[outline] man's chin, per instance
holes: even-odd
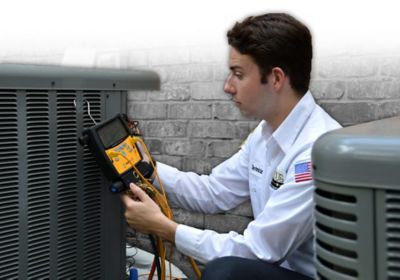
[[[252,116],[253,115],[249,112],[243,109],[242,110],[239,106],[239,109],[242,115],[243,116],[247,118],[251,118]]]
[[[253,114],[252,113],[248,111],[243,109],[244,108],[238,107],[238,110],[239,108],[241,114],[244,118],[251,119],[258,119],[258,117]]]

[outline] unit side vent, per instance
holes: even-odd
[[[0,261],[0,269],[2,277],[9,278],[18,279],[19,249],[19,240],[18,236],[19,228],[19,199],[18,186],[19,182],[18,171],[18,138],[17,95],[16,91],[3,90],[0,94],[0,153],[2,158],[0,162],[0,209],[1,214],[0,223],[0,250],[2,254]]]
[[[400,279],[400,191],[388,190],[386,193],[386,232],[387,252],[386,256],[387,260],[387,273],[388,279]]]
[[[359,275],[359,273],[354,265],[359,257],[359,253],[357,250],[358,234],[356,230],[358,219],[356,211],[357,203],[357,197],[345,194],[329,189],[318,188],[315,193],[314,198],[316,202],[315,212],[316,228],[316,249],[317,253],[316,264],[319,271],[325,271],[327,275],[335,275],[335,279],[356,279]],[[334,279],[319,274],[319,279]]]

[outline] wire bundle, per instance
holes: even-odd
[[[147,193],[157,204],[160,208],[163,214],[170,219],[173,220],[173,213],[169,205],[164,189],[163,185],[157,173],[155,163],[151,160],[151,156],[143,140],[139,137],[131,137],[132,141],[132,145],[136,145],[148,158],[150,164],[154,170],[151,178],[146,178],[131,161],[131,160],[121,153],[117,153],[125,158],[131,165],[135,173],[140,179],[140,183],[136,184]],[[161,238],[157,236],[149,235],[152,246],[154,250],[154,255],[155,255],[148,279],[152,279],[155,271],[157,269],[158,280],[165,280],[165,274],[166,246]],[[191,265],[198,279],[201,279],[201,273],[195,261],[190,257],[188,257]],[[151,183],[156,180],[160,188],[161,192]],[[174,247],[170,246],[169,258],[171,259]],[[170,262],[169,271],[169,278],[172,280],[171,264]],[[130,189],[126,192],[131,196]],[[135,143],[141,144],[139,146]]]

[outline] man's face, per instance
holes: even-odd
[[[274,94],[272,94],[272,88],[269,75],[267,78],[267,83],[263,84],[261,82],[261,78],[259,68],[258,66],[249,55],[243,55],[235,49],[231,47],[229,57],[229,63],[230,73],[227,78],[224,87],[224,91],[232,96],[232,99],[241,111],[243,115],[267,120],[274,111]]]

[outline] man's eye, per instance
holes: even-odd
[[[242,74],[238,72],[234,72],[234,76],[235,76],[240,79],[242,78]]]

